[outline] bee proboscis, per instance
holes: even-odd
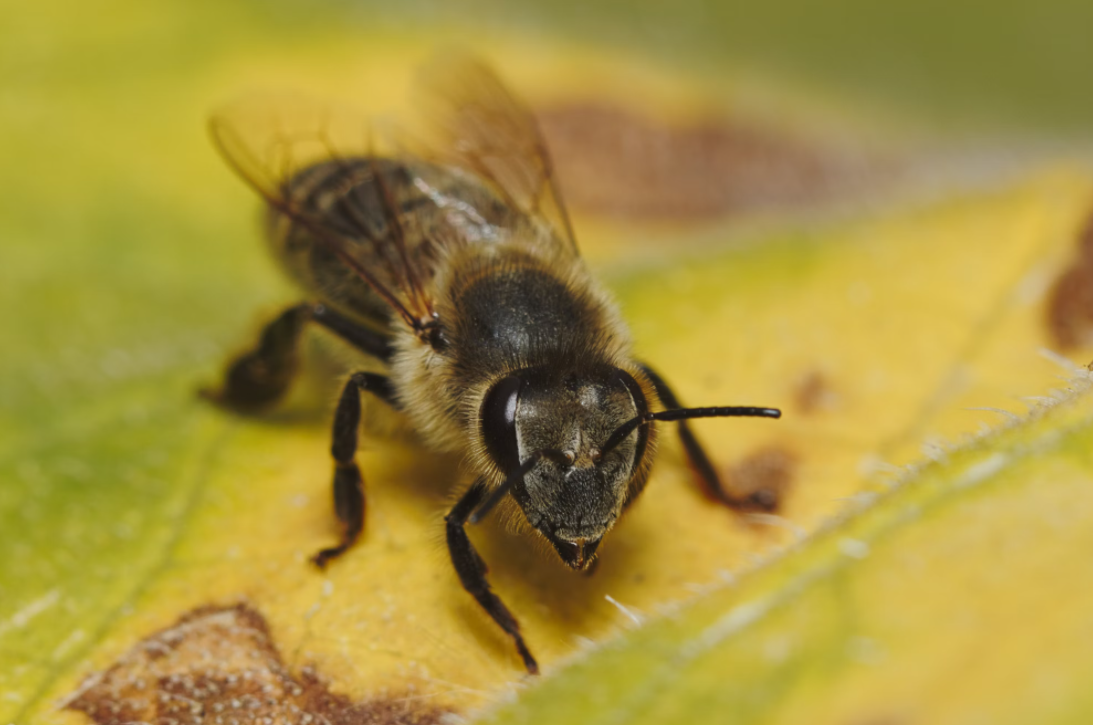
[[[545,145],[532,113],[513,97],[486,65],[465,56],[447,56],[430,67],[422,85],[435,129],[427,151],[378,151],[364,122],[338,136],[331,115],[303,107],[275,111],[258,104],[236,106],[211,119],[212,135],[227,161],[269,204],[267,237],[278,257],[308,296],[267,324],[256,346],[229,364],[224,385],[209,396],[235,411],[263,411],[283,397],[298,367],[298,344],[305,326],[315,322],[386,366],[386,374],[360,371],[349,376],[335,410],[332,439],[334,509],[343,526],[342,540],[312,557],[319,568],[346,551],[364,530],[364,482],[356,461],[363,392],[371,394],[403,413],[429,447],[464,454],[475,478],[445,518],[447,544],[459,581],[513,641],[529,673],[539,671],[515,618],[487,582],[485,566],[465,532],[503,500],[513,500],[530,528],[550,542],[563,562],[577,571],[591,568],[601,540],[645,488],[655,451],[655,421],[676,421],[684,450],[706,489],[723,503],[738,508],[767,509],[774,503],[767,493],[738,497],[726,489],[685,421],[692,418],[739,416],[779,417],[779,410],[761,407],[682,408],[665,380],[631,356],[629,335],[615,304],[582,262]]]

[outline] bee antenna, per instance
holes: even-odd
[[[509,473],[502,485],[495,489],[491,494],[468,518],[468,523],[475,524],[480,522],[504,496],[508,494],[516,483],[522,480],[524,476],[538,461],[542,456],[544,452],[537,452]]]
[[[737,406],[733,407],[714,407],[684,408],[667,410],[655,413],[647,413],[634,417],[615,430],[601,448],[600,453],[601,457],[605,455],[618,445],[634,430],[639,426],[655,421],[677,421],[698,418],[727,417],[756,417],[781,418],[781,413],[780,409],[746,406]]]

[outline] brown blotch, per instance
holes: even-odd
[[[176,624],[144,639],[107,670],[90,676],[66,702],[65,708],[85,712],[95,723],[114,725],[137,722],[187,725],[431,725],[450,711],[407,698],[385,697],[359,702],[331,692],[314,668],[304,667],[296,677],[286,669],[262,615],[245,604],[225,607],[201,607],[183,616]]]
[[[1078,237],[1078,258],[1060,274],[1051,291],[1047,309],[1047,324],[1051,335],[1059,348],[1068,349],[1093,344],[1093,214],[1091,214]]]
[[[890,179],[896,167],[893,161],[859,152],[852,153],[763,125],[735,119],[717,118],[685,126],[668,126],[628,110],[592,101],[541,109],[538,116],[568,204],[591,212],[633,219],[703,220],[763,209],[813,205],[819,202],[842,199],[854,192],[875,191],[879,184]]]
[[[771,447],[757,450],[728,469],[726,478],[729,487],[735,495],[748,498],[763,504],[761,510],[774,513],[781,509],[787,491],[794,481],[798,462],[795,456],[784,449],[776,447]]]
[[[805,414],[811,414],[836,408],[839,401],[839,396],[826,375],[818,370],[811,370],[800,377],[795,387],[794,401],[798,410]]]

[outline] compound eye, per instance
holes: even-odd
[[[481,428],[487,450],[496,463],[506,472],[515,470],[520,464],[516,432],[516,416],[519,394],[524,382],[520,377],[510,376],[499,381],[485,396],[481,410]]]

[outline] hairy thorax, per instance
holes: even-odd
[[[616,365],[628,352],[629,340],[612,302],[600,288],[591,283],[581,260],[540,256],[524,245],[504,244],[489,249],[471,248],[453,258],[436,284],[436,307],[446,344],[439,351],[407,329],[398,329],[390,372],[402,407],[426,442],[442,450],[465,451],[474,434],[482,399],[491,384],[514,371],[537,366],[556,367],[597,362]]]

